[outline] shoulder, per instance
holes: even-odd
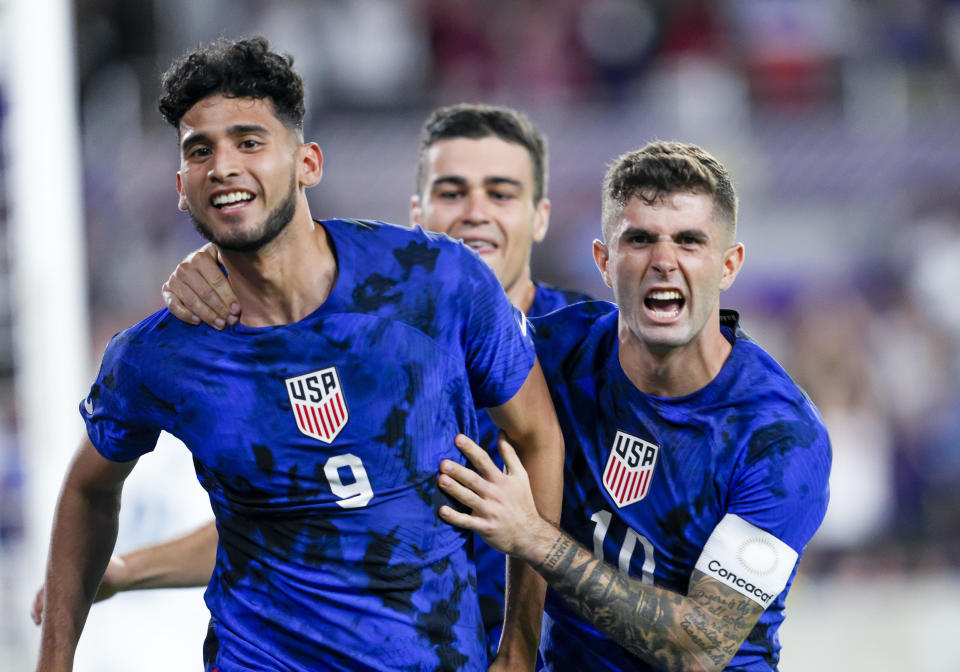
[[[542,283],[536,283],[536,291],[533,302],[528,313],[529,317],[542,316],[564,307],[585,301],[592,301],[593,297],[577,291],[566,290]]]
[[[425,231],[419,227],[403,227],[379,221],[336,219],[321,222],[333,240],[345,278],[341,289],[349,310],[407,324],[432,337],[444,334],[443,338],[455,338],[475,314],[483,314],[486,306],[502,301],[507,309],[509,303],[498,280],[475,251],[445,235]]]
[[[741,327],[738,312],[722,309],[720,318],[722,331],[733,344],[733,348],[722,373],[727,381],[720,393],[736,400],[739,405],[756,406],[758,410],[769,409],[771,413],[795,413],[801,415],[812,415],[819,422],[819,415],[809,397],[796,383],[779,362]]]
[[[161,374],[166,370],[180,366],[185,360],[198,357],[202,359],[212,343],[226,338],[225,334],[205,325],[194,326],[181,321],[164,308],[152,314],[140,322],[117,333],[110,340],[103,353],[102,366],[134,371],[140,374],[150,371]]]
[[[320,222],[326,227],[343,258],[355,263],[357,270],[368,274],[356,276],[359,282],[372,282],[377,285],[402,283],[412,281],[434,287],[436,291],[448,288],[465,291],[480,283],[500,285],[495,277],[476,252],[459,241],[442,234],[426,231],[419,227],[400,226],[376,220],[337,219]],[[461,282],[466,282],[471,287],[461,287]],[[343,245],[349,246],[350,250],[340,250]]]
[[[769,531],[799,552],[820,525],[829,499],[829,476],[832,458],[830,441],[825,424],[812,401],[768,352],[738,328],[730,370],[724,372],[730,383],[716,390],[714,424],[722,445],[736,447],[731,453],[737,455],[730,510],[755,525]]]
[[[738,400],[738,415],[748,427],[747,463],[772,457],[810,460],[830,464],[830,444],[825,423],[810,397],[795,382],[775,358],[739,329],[735,348],[739,350],[734,397]]]
[[[474,252],[461,243],[443,234],[425,231],[420,226],[412,227],[398,225],[376,220],[352,219],[333,219],[319,222],[333,234],[334,240],[346,238],[368,250],[381,252],[385,249],[392,251],[393,256],[401,265],[406,264],[432,265],[442,255],[477,257]]]
[[[536,329],[536,336],[538,340],[548,341],[555,340],[582,340],[598,322],[604,323],[618,318],[619,312],[616,305],[608,301],[590,300],[562,307],[548,314],[531,318],[531,322]]]
[[[742,331],[738,330],[735,345],[738,357],[737,365],[738,371],[737,383],[744,395],[758,405],[774,408],[781,413],[790,411],[798,415],[811,416],[815,421],[820,422],[818,413],[812,401],[805,391],[797,384],[785,369],[768,351]]]
[[[614,334],[619,314],[615,304],[604,301],[588,301],[571,305],[530,320],[533,330],[535,345],[545,373],[576,368],[583,362],[594,362],[595,356],[585,356],[590,352],[602,358],[609,345],[610,334]]]
[[[198,328],[182,322],[172,315],[168,309],[164,308],[152,314],[138,323],[119,332],[112,337],[108,347],[117,348],[134,348],[140,346],[153,347],[174,338],[180,338],[182,331]]]
[[[151,315],[140,322],[114,335],[106,346],[101,359],[98,381],[115,393],[126,398],[137,398],[145,381],[157,382],[177,379],[177,372],[182,372],[185,354],[196,349],[194,334],[200,334],[205,327],[196,327],[185,324],[164,309]]]

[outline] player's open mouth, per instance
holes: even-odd
[[[216,208],[220,210],[228,210],[240,207],[253,200],[256,197],[251,192],[243,190],[235,190],[214,195],[211,199],[211,204]]]
[[[498,249],[498,246],[492,242],[486,240],[472,239],[463,239],[463,242],[470,248],[475,250],[480,254],[490,253]]]
[[[644,299],[644,305],[655,319],[668,319],[677,317],[680,313],[686,301],[678,290],[653,290],[648,293]]]

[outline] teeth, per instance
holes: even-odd
[[[479,249],[487,247],[492,247],[492,244],[485,241],[472,240],[470,241],[465,241],[466,245],[474,249]]]
[[[683,297],[678,290],[657,290],[648,294],[648,298],[658,300],[679,300]]]
[[[220,194],[214,197],[212,201],[214,206],[220,206],[232,204],[237,202],[250,200],[254,197],[249,192],[239,191],[224,194]]]

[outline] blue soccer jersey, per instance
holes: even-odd
[[[323,223],[338,260],[338,278],[328,298],[317,310],[297,323],[265,328],[234,326],[221,331],[184,324],[164,310],[114,337],[103,358],[100,374],[81,410],[93,445],[107,458],[125,462],[152,450],[161,429],[181,438],[193,454],[199,480],[210,496],[220,540],[214,572],[205,597],[212,619],[203,654],[207,670],[275,670],[309,672],[320,670],[486,670],[486,653],[467,534],[439,520],[435,509],[446,500],[435,484],[441,459],[463,460],[452,440],[457,433],[476,435],[475,406],[502,405],[520,389],[534,362],[533,346],[494,275],[470,249],[445,237],[373,222],[334,220]]]
[[[800,554],[822,520],[827,506],[830,447],[824,424],[811,402],[772,358],[737,327],[735,313],[723,310],[722,331],[733,347],[718,376],[702,389],[682,398],[660,398],[643,394],[628,380],[619,363],[617,329],[619,313],[613,303],[595,302],[575,305],[533,322],[538,353],[564,433],[566,454],[562,528],[588,549],[635,579],[685,594],[694,568],[710,535],[727,514],[734,514]],[[548,670],[649,670],[653,669],[578,617],[556,593],[548,592],[541,651]],[[726,670],[775,671],[779,657],[778,629],[783,619],[784,601],[797,569],[792,558],[782,571],[786,584],[782,591],[765,596],[771,603]]]
[[[488,649],[491,660],[497,651],[503,622],[505,581],[505,556],[486,544],[479,535],[475,535],[475,560],[477,575],[477,591],[480,599],[481,611],[488,641]],[[541,283],[537,283],[533,301],[527,314],[528,317],[540,317],[559,309],[578,302],[591,301],[592,297],[575,291],[563,290]],[[497,448],[498,429],[486,411],[478,408],[479,445],[487,449],[499,467],[504,467]]]

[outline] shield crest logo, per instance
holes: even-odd
[[[607,492],[618,507],[622,508],[640,501],[648,494],[660,447],[618,429],[603,473],[603,484]]]
[[[349,415],[338,373],[335,367],[329,367],[285,380],[292,411],[299,431],[312,438],[328,444],[332,443],[348,422]]]

